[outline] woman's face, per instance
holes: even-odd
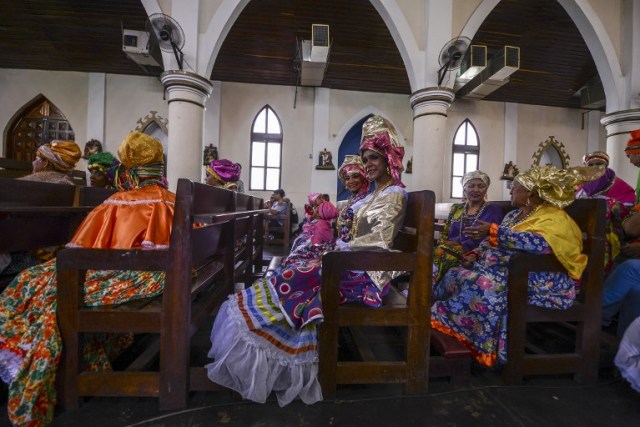
[[[511,191],[510,190],[511,198],[511,202],[512,206],[520,208],[526,206],[527,200],[529,199],[530,193],[525,187],[516,180],[514,180],[512,184]]]
[[[599,158],[592,158],[587,162],[587,166],[607,166],[607,162],[603,159]]]
[[[362,160],[366,171],[366,176],[369,181],[374,181],[379,182],[384,181],[384,178],[388,176],[387,171],[387,167],[388,165],[385,158],[376,152],[368,149],[363,152],[362,156]]]
[[[225,184],[212,175],[207,175],[206,179],[206,183],[209,185],[217,187],[223,187],[224,185]]]
[[[638,154],[627,154],[627,157],[634,166],[639,167],[640,167],[640,153]]]
[[[48,164],[48,162],[44,159],[39,156],[36,156],[35,160],[32,162],[33,172],[39,172],[45,170]]]
[[[343,175],[346,188],[353,193],[357,193],[361,189],[364,184],[364,179],[360,173],[355,170],[347,172]]]
[[[471,203],[478,203],[484,200],[488,189],[488,187],[485,182],[478,178],[468,181],[464,187],[464,194],[467,200]]]
[[[90,178],[90,182],[92,187],[102,187],[102,188],[106,187],[108,183],[107,180],[106,176],[104,173],[97,169],[93,169],[91,172]]]

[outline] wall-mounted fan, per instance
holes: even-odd
[[[184,47],[185,39],[184,31],[175,19],[165,14],[157,13],[149,16],[146,26],[146,32],[155,34],[160,49],[165,52],[173,52],[179,67],[179,71],[183,69],[183,54],[181,49]]]
[[[454,70],[460,67],[465,53],[471,42],[471,40],[467,37],[461,36],[451,40],[445,44],[440,53],[439,58],[439,63],[441,67],[438,71],[438,86],[441,86],[443,80],[448,71]]]

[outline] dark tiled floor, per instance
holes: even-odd
[[[262,404],[243,401],[230,392],[192,393],[187,409],[173,411],[159,411],[157,398],[92,398],[83,403],[78,411],[57,414],[52,426],[76,427],[165,426],[189,427],[204,426],[348,426],[358,425],[375,426],[593,426],[640,426],[640,395],[632,390],[612,368],[602,368],[598,384],[586,386],[578,385],[570,376],[528,378],[519,386],[502,386],[498,372],[473,365],[471,383],[466,386],[454,386],[444,379],[431,380],[428,394],[417,396],[404,396],[400,385],[343,386],[338,388],[337,399],[309,405],[297,401],[283,408],[279,407],[274,397]],[[207,327],[195,337],[194,347],[204,355],[208,349]],[[5,406],[0,417],[0,425],[8,425]],[[269,254],[280,254],[278,248],[269,247]],[[605,366],[612,354],[603,354]]]

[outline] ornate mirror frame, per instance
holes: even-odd
[[[562,142],[556,140],[554,136],[549,136],[548,139],[540,143],[538,148],[536,152],[532,155],[533,161],[533,166],[540,166],[540,163],[543,156],[548,150],[554,150],[557,155],[562,163],[561,167],[564,169],[569,167],[570,156],[566,152],[564,146]]]

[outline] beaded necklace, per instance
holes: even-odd
[[[345,207],[341,211],[337,221],[336,226],[338,233],[338,237],[347,242],[351,240],[352,236],[351,231],[353,228],[353,211],[352,206],[358,201],[364,198],[369,194],[368,191],[363,191],[353,196],[350,197]]]
[[[353,238],[357,237],[358,227],[358,222],[363,218],[365,213],[369,209],[373,202],[381,192],[393,184],[393,180],[391,178],[390,180],[376,188],[376,190],[372,193],[371,198],[368,202],[364,208],[360,209],[354,217],[352,228],[352,234]]]
[[[471,215],[467,214],[469,206],[468,201],[464,207],[464,211],[460,220],[459,241],[462,241],[463,237],[463,230],[468,226],[472,226],[476,220],[482,213],[487,205],[483,200],[480,208],[475,214]]]
[[[524,210],[521,207],[518,211],[518,213],[509,218],[505,218],[500,225],[504,227],[511,228],[525,220],[535,213],[539,209],[541,205],[538,205],[532,210],[521,218],[519,220],[518,218]]]

